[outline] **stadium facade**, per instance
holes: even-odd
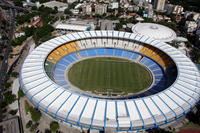
[[[191,60],[176,49],[165,43],[155,40],[143,35],[131,33],[115,31],[87,31],[85,32],[78,32],[57,37],[46,42],[37,47],[25,60],[20,71],[20,83],[22,91],[32,104],[40,110],[58,120],[84,128],[103,130],[107,128],[116,128],[117,131],[127,131],[144,130],[160,126],[177,120],[193,109],[199,100],[200,88],[200,74],[196,66]],[[80,92],[69,83],[66,79],[66,71],[71,63],[87,58],[95,57],[96,56],[113,56],[132,60],[147,67],[151,72],[153,76],[153,81],[151,89],[146,90],[140,94],[119,98],[104,98]],[[170,82],[167,73],[172,67],[177,72],[176,76],[172,82]]]

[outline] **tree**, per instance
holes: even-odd
[[[19,99],[24,96],[24,94],[22,90],[20,88],[18,91],[18,99]]]
[[[35,131],[39,125],[38,123],[34,124],[33,124],[30,129],[31,132]]]
[[[25,101],[25,110],[27,115],[30,110],[30,107],[27,101]]]
[[[60,128],[58,122],[52,121],[54,122],[51,122],[50,126],[50,130],[53,132],[55,132]]]
[[[29,29],[29,27],[25,27],[24,30],[26,37],[29,37],[33,35],[35,30],[35,29],[32,25]]]
[[[14,103],[13,102],[17,99],[14,97],[17,97],[13,94],[11,93],[13,92],[9,91],[4,93],[5,102],[8,104]]]
[[[29,120],[26,125],[26,128],[30,128],[32,126],[32,122],[33,121]]]
[[[17,77],[18,76],[18,72],[12,72],[11,75],[13,77]]]
[[[43,25],[43,26],[38,28],[34,33],[34,38],[36,42],[40,40],[39,39],[49,34],[51,34],[51,33],[54,29],[55,28],[50,25],[48,23],[47,25]]]
[[[107,12],[113,12],[115,10],[110,8],[109,8],[108,7]]]
[[[40,120],[41,116],[41,112],[35,108],[30,108],[31,117],[34,122],[38,122]]]
[[[17,6],[21,6],[22,8],[23,3],[22,5],[22,0],[14,0],[14,5]]]
[[[9,114],[14,115],[16,114],[18,110],[11,110],[10,109]]]
[[[100,26],[96,26],[95,30],[100,30]]]
[[[72,13],[68,8],[66,9],[65,9],[64,13],[70,16],[72,15]]]
[[[4,87],[6,88],[10,88],[11,87],[11,83],[10,82],[6,82],[5,84],[4,82]]]

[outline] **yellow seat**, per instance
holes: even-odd
[[[62,56],[62,57],[66,55],[67,53],[68,52],[63,49],[63,46],[60,47],[56,49],[56,50],[60,52],[60,56]]]
[[[71,42],[66,44],[65,45],[68,51],[68,53],[74,52],[75,50],[75,49],[71,47]]]

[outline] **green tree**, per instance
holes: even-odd
[[[95,30],[100,30],[100,26],[96,26]]]
[[[24,96],[24,94],[22,90],[20,88],[18,91],[18,99],[19,99]]]
[[[51,122],[50,126],[50,130],[53,132],[55,132],[60,128],[58,122],[54,122],[56,121],[52,122]]]
[[[33,121],[29,120],[26,125],[26,128],[30,128],[32,126],[32,122]]]
[[[31,117],[34,122],[38,122],[40,120],[41,116],[41,112],[35,108],[30,108]]]
[[[65,9],[64,13],[70,16],[72,15],[72,13],[68,8],[66,9]]]
[[[13,77],[17,77],[18,76],[18,72],[12,72],[11,75]]]
[[[36,42],[40,40],[39,39],[49,34],[51,34],[51,33],[54,29],[51,25],[47,24],[48,25],[43,25],[43,26],[38,28],[34,33],[34,38]]]
[[[10,109],[9,114],[14,115],[16,114],[18,110],[11,110]]]
[[[11,87],[11,83],[10,82],[6,82],[5,84],[4,82],[4,87],[6,88],[10,88]]]
[[[27,115],[30,110],[30,107],[27,101],[25,101],[25,106],[24,104],[26,113]]]
[[[31,132],[35,131],[39,125],[38,123],[34,124],[33,124],[30,129]]]
[[[25,27],[24,30],[26,37],[30,37],[31,36],[34,34],[35,29],[32,25],[32,27],[28,28],[30,27]]]
[[[16,96],[14,94],[13,95],[11,91],[8,91],[4,93],[5,102],[8,104],[9,104],[13,103],[16,99]]]

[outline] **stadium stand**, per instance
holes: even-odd
[[[75,125],[81,128],[89,128],[104,131],[108,128],[114,128],[118,131],[135,131],[144,130],[161,126],[177,120],[192,110],[199,100],[200,90],[199,83],[200,79],[200,75],[198,70],[191,60],[174,48],[165,43],[161,43],[157,41],[141,35],[117,31],[89,31],[87,32],[80,32],[62,36],[62,40],[58,37],[40,45],[27,57],[22,66],[19,77],[21,88],[31,103],[40,110],[56,119],[71,125]],[[151,87],[147,90],[141,93],[115,98],[103,98],[100,96],[94,96],[87,93],[80,93],[77,91],[73,90],[73,86],[65,80],[65,76],[64,74],[69,65],[84,58],[96,56],[115,56],[128,59],[141,64],[147,67],[154,77],[154,81]],[[168,78],[171,74],[175,77],[171,82]],[[63,42],[56,41],[60,39]],[[158,48],[153,47],[154,45]]]

